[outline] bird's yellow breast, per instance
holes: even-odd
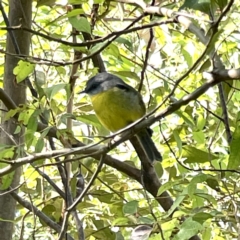
[[[95,112],[98,118],[103,125],[109,130],[113,132],[123,128],[145,115],[145,107],[140,95],[138,92],[134,92],[130,90],[123,90],[118,88],[117,86],[106,91],[91,96],[92,105]]]

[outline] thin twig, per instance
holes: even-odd
[[[11,191],[11,196],[21,205],[26,208],[30,211],[34,213],[37,216],[51,228],[55,230],[56,232],[60,233],[61,229],[60,225],[59,225],[52,220],[42,212],[36,207],[29,202],[20,197],[14,190],[12,193]],[[73,239],[68,233],[67,236],[69,240],[73,240]]]
[[[92,176],[87,186],[85,187],[80,196],[78,196],[71,206],[67,209],[67,211],[71,211],[76,207],[78,203],[82,201],[83,198],[86,194],[90,188],[100,172],[104,163],[105,158],[105,154],[103,155],[102,155],[97,168],[95,172]]]

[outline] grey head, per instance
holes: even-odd
[[[114,87],[116,87],[127,90],[129,87],[122,79],[112,74],[105,72],[101,73],[100,73],[88,80],[86,87],[84,91],[82,91],[82,93],[86,93],[90,95],[94,95],[104,91],[106,91]]]

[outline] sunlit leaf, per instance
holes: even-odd
[[[159,196],[160,195],[164,192],[171,188],[173,188],[171,187],[177,184],[177,182],[173,182],[169,181],[171,182],[167,182],[162,185],[161,186],[158,190],[157,196],[158,195]]]
[[[69,21],[73,27],[77,30],[81,32],[85,32],[90,34],[91,32],[91,27],[88,21],[85,17],[80,17],[74,16],[76,17],[69,17]]]
[[[217,157],[212,154],[199,149],[192,146],[184,146],[182,156],[186,158],[185,163],[199,163],[210,162],[210,161],[215,159]]]
[[[24,80],[34,71],[35,67],[35,65],[25,61],[20,60],[18,63],[18,65],[14,68],[13,72],[15,76],[16,74],[16,79],[18,83],[19,83]]]
[[[192,220],[194,219],[189,218],[188,219],[184,221],[184,223],[180,226],[180,230],[179,231],[175,236],[173,239],[176,240],[187,240],[189,239],[200,231],[203,227],[199,222]]]
[[[14,171],[1,177],[0,178],[0,190],[5,190],[9,188],[12,183],[14,176],[15,172]],[[1,168],[3,167],[3,164],[0,164]],[[6,166],[8,165],[4,164],[6,168]]]
[[[48,98],[48,99],[52,99],[53,96],[58,93],[58,92],[66,87],[66,84],[59,84],[52,86],[48,88],[45,88],[44,91],[46,95]]]
[[[174,210],[179,207],[179,206],[187,195],[187,189],[185,188],[182,192],[175,200],[170,209],[169,209],[167,214],[168,216],[171,215]]]

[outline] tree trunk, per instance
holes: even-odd
[[[6,54],[5,59],[5,63],[4,84],[4,91],[10,96],[17,106],[20,104],[25,104],[26,100],[26,87],[24,82],[17,84],[15,80],[15,76],[13,74],[13,70],[16,66],[19,60],[19,59],[13,56]],[[8,221],[0,221],[0,235],[1,240],[8,240],[12,239],[14,229],[12,221],[14,220],[15,216],[15,211],[16,203],[9,193],[0,197],[0,218]],[[31,26],[32,2],[31,0],[9,0],[9,26],[22,26],[30,28]],[[29,33],[19,30],[12,32],[14,38],[11,38],[8,31],[7,40],[6,51],[7,53],[29,55],[30,37],[31,37]],[[17,125],[15,121],[11,120],[3,122],[2,120],[2,126],[4,130],[1,133],[1,144],[15,146],[22,149],[20,152],[23,154],[24,134],[24,129],[18,134],[14,134]],[[14,177],[11,187],[16,187],[19,183],[21,173],[21,169],[16,169]],[[4,112],[1,117],[4,119]],[[2,190],[0,193],[5,193]],[[10,136],[14,137],[12,140]]]

